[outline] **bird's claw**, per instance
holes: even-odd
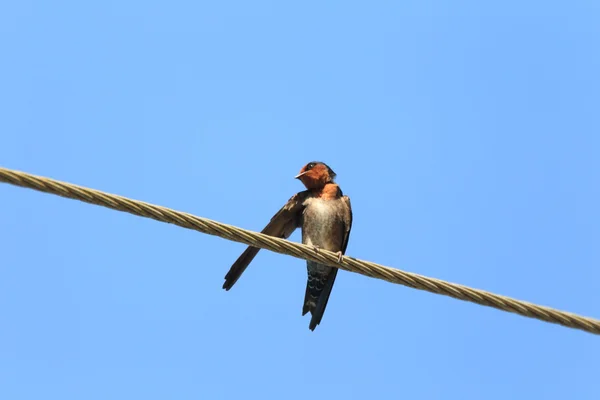
[[[343,259],[343,255],[342,251],[339,251],[335,253],[337,256],[337,262],[340,263],[341,263],[342,259]],[[320,247],[316,245],[312,245],[313,249],[318,253],[320,252]]]

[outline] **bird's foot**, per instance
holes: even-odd
[[[312,245],[312,246],[316,253],[319,253],[320,251],[320,247],[316,245]]]
[[[339,251],[336,253],[338,258],[337,261],[338,263],[342,263],[341,262],[343,258],[343,254],[342,251]]]

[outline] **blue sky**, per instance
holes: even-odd
[[[132,1],[128,2],[22,1],[0,5],[0,102],[0,165],[151,202],[257,231],[301,185],[293,177],[308,160],[325,160],[338,174],[338,182],[352,200],[355,218],[347,255],[590,316],[600,317],[600,185],[600,52],[600,4],[596,1],[477,1],[259,2]],[[221,289],[224,274],[245,246],[218,238],[118,212],[7,185],[0,185],[0,399],[70,399],[407,398],[414,399],[599,398],[600,339],[592,335],[341,271],[321,326],[311,333],[301,311],[306,275],[303,261],[263,251],[230,293]]]

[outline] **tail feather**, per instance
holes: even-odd
[[[331,292],[333,285],[335,281],[338,269],[333,267],[328,275],[318,275],[309,273],[302,314],[303,315],[309,312],[311,313],[311,320],[309,324],[309,328],[312,332],[319,325],[323,317]]]
[[[302,316],[306,315],[309,312],[313,313],[312,312],[316,306],[316,302],[315,302],[311,299],[308,282],[307,284],[306,291],[304,301],[302,313]]]

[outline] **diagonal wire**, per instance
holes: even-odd
[[[27,173],[0,167],[0,181],[15,185],[65,197],[172,224],[204,233],[302,259],[309,260],[394,283],[494,308],[532,318],[600,335],[600,321],[595,319],[495,294],[485,291],[388,267],[371,262],[344,256],[342,262],[338,263],[336,254],[323,249],[317,253],[313,248],[305,245],[247,230],[241,228],[144,202]]]

